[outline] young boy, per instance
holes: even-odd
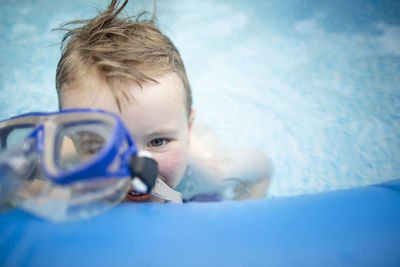
[[[118,0],[113,0],[106,10],[91,20],[71,22],[65,25],[83,24],[83,26],[68,30],[64,37],[62,55],[57,68],[56,85],[60,109],[83,108],[99,108],[119,114],[135,141],[139,149],[148,150],[159,164],[159,177],[172,188],[178,187],[186,200],[209,200],[255,198],[263,198],[269,181],[270,169],[266,157],[259,152],[241,150],[233,151],[221,146],[211,132],[205,128],[196,130],[193,124],[195,112],[192,108],[192,99],[191,90],[182,60],[178,51],[170,40],[158,30],[153,20],[141,20],[139,15],[134,22],[131,18],[119,18],[120,13],[126,5],[127,1],[120,5]],[[148,200],[137,196],[128,195],[127,200],[137,201]],[[149,201],[160,201],[154,197]]]

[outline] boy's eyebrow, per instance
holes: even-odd
[[[151,137],[156,136],[165,135],[176,134],[180,131],[179,130],[178,128],[162,128],[164,129],[160,129],[153,132],[149,132],[151,133],[147,135]]]

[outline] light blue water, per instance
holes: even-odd
[[[297,195],[370,184],[400,177],[400,3],[396,1],[313,1],[309,0],[277,1],[219,1],[215,0],[169,1],[159,0],[158,5],[159,26],[177,45],[185,62],[193,90],[195,107],[198,112],[198,120],[210,124],[226,142],[258,146],[271,157],[275,171],[268,196]],[[53,1],[47,0],[29,1],[0,1],[0,119],[31,111],[53,111],[58,108],[54,86],[55,69],[58,59],[61,34],[50,30],[67,21],[92,16],[97,12],[92,6],[105,7],[105,1]],[[152,1],[138,1],[137,9],[152,8]],[[135,13],[131,0],[130,14]]]

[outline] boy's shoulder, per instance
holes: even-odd
[[[190,199],[198,195],[212,195],[211,199],[215,199],[217,194],[220,200],[231,199],[260,198],[265,197],[265,192],[268,185],[271,174],[271,169],[268,158],[262,151],[248,147],[238,147],[234,148],[226,146],[209,127],[202,125],[193,125],[190,141],[188,163],[184,178],[178,186],[177,190],[181,191],[185,199]]]

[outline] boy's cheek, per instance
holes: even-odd
[[[159,172],[162,177],[166,179],[167,184],[173,188],[177,186],[177,185],[183,177],[186,168],[187,158],[187,153],[185,149],[181,150],[170,151],[158,154],[153,154],[154,159],[158,162]]]

